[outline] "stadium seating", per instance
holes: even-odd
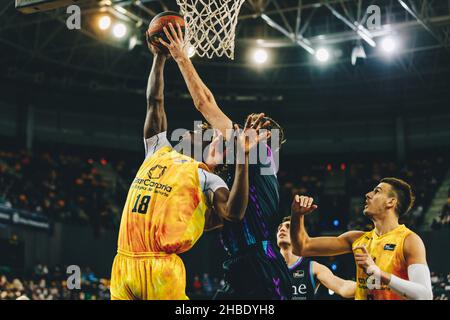
[[[139,154],[125,157],[120,154],[113,154],[106,159],[97,151],[94,157],[75,150],[71,153],[52,152],[48,150],[32,153],[25,151],[0,150],[0,205],[39,213],[55,221],[63,221],[90,225],[97,229],[102,228],[116,228],[120,220],[121,210],[131,181],[140,163]],[[282,165],[278,175],[281,187],[281,210],[283,215],[289,214],[289,208],[293,194],[306,194],[315,197],[318,202],[328,201],[326,195],[332,191],[339,194],[349,203],[354,199],[362,203],[366,192],[372,189],[382,177],[393,176],[403,178],[413,185],[416,195],[416,202],[407,222],[411,227],[419,227],[438,187],[448,168],[448,162],[442,157],[412,159],[401,166],[392,161],[373,161],[326,164],[314,163],[298,166],[296,161],[287,161]],[[364,229],[370,226],[362,216],[360,204],[350,208],[354,213],[341,212],[346,225],[340,225],[338,229]],[[435,228],[449,224],[448,205],[446,205],[439,220],[434,223]],[[320,226],[315,219],[308,220],[310,228],[318,232],[328,230],[323,220]]]

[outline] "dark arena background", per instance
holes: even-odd
[[[290,205],[294,194],[311,195],[320,208],[305,219],[310,235],[337,235],[348,230],[371,230],[371,223],[362,213],[366,194],[382,177],[393,176],[404,179],[412,185],[418,199],[403,223],[420,235],[425,244],[435,300],[450,298],[450,92],[450,1],[424,0],[350,1],[247,0],[237,18],[235,60],[193,56],[192,61],[224,112],[237,122],[243,123],[249,112],[264,112],[278,121],[284,129],[287,141],[281,151],[278,176],[281,190],[279,219],[290,214]],[[112,263],[116,253],[119,224],[129,186],[144,158],[142,133],[146,109],[145,91],[153,57],[148,50],[144,34],[151,19],[161,11],[180,11],[174,0],[46,1],[19,1],[1,0],[0,8],[0,299],[14,300],[23,295],[33,300],[104,300],[110,298],[109,287]],[[215,230],[204,234],[194,248],[181,255],[187,271],[187,295],[192,299],[210,299],[223,282],[222,262],[227,258]],[[169,61],[165,70],[165,105],[170,128],[193,128],[193,120],[203,120],[196,110],[176,63]],[[355,263],[352,254],[329,258],[316,258],[343,279],[355,279]],[[372,14],[366,10],[372,4],[380,9],[380,26],[360,32],[354,21],[366,26]],[[81,270],[81,289],[68,290],[68,266],[79,266]],[[71,28],[67,8],[74,3],[81,8],[80,28]],[[318,293],[318,299],[341,299],[321,286]]]

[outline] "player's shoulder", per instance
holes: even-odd
[[[314,273],[316,273],[322,271],[329,268],[326,266],[314,260],[310,260],[310,266],[313,271],[314,269]]]
[[[223,179],[218,175],[203,168],[199,167],[198,169],[199,173],[200,173],[206,177],[213,179],[219,179],[223,181]]]
[[[407,248],[407,247],[420,245],[420,246],[424,245],[424,243],[422,239],[418,234],[411,230],[408,230],[410,231],[406,234],[404,242],[404,247]]]
[[[426,263],[426,248],[424,243],[420,236],[416,232],[410,231],[405,237],[403,243],[403,256],[405,260],[410,263],[408,264],[415,263]]]
[[[167,137],[167,131],[163,131],[150,137],[145,137],[145,135],[143,139],[144,141],[145,152],[146,158],[148,158],[154,154],[159,150],[164,147],[172,147],[172,146]]]
[[[151,140],[155,140],[163,138],[167,138],[167,131],[163,131],[158,133],[157,133],[149,137],[144,137],[144,140],[148,141]]]
[[[352,231],[348,231],[340,235],[339,238],[343,238],[344,239],[350,244],[352,244],[361,238],[365,235],[370,232],[358,230],[350,230]]]
[[[198,169],[199,173],[200,183],[203,187],[204,192],[208,190],[214,192],[218,189],[223,188],[228,189],[228,187],[224,180],[219,176],[216,174],[209,172],[208,171],[201,168]]]

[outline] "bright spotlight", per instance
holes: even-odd
[[[393,37],[387,37],[383,39],[381,43],[381,47],[385,53],[391,53],[397,48],[397,44]]]
[[[321,48],[317,50],[315,55],[316,59],[320,62],[325,62],[329,60],[330,56],[329,51],[327,49]]]
[[[108,16],[102,16],[99,20],[99,27],[101,30],[105,30],[109,28],[111,24],[111,18]]]
[[[194,46],[190,45],[189,44],[188,51],[188,57],[191,58],[195,55],[195,50]]]
[[[113,33],[116,38],[121,38],[125,36],[127,32],[127,28],[123,23],[119,23],[115,25],[113,29]]]
[[[253,59],[255,63],[260,64],[264,64],[268,59],[268,54],[266,50],[262,49],[256,49],[253,54]]]

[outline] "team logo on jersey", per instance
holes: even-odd
[[[156,165],[149,170],[147,174],[150,179],[159,179],[164,174],[167,167],[165,166]]]
[[[396,244],[385,244],[384,249],[384,250],[393,251],[394,251],[394,250],[396,246]]]
[[[174,160],[174,163],[178,163],[183,164],[188,162],[188,160],[184,159],[178,159]]]
[[[304,271],[305,270],[298,270],[294,272],[293,275],[294,278],[303,278],[305,276]]]

